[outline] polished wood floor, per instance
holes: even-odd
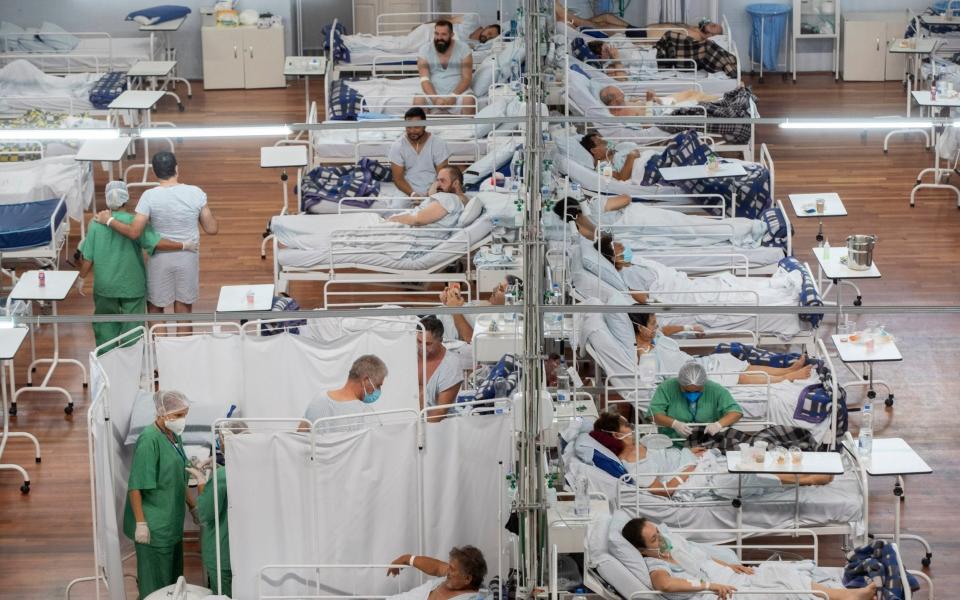
[[[932,153],[924,151],[917,137],[896,138],[888,155],[881,153],[882,135],[800,133],[762,127],[758,138],[768,144],[776,164],[776,196],[785,200],[790,192],[836,191],[842,195],[851,216],[826,222],[827,237],[837,246],[851,233],[878,233],[876,259],[884,278],[862,284],[865,305],[960,305],[960,280],[952,268],[960,259],[960,212],[949,194],[925,191],[915,209],[908,208],[908,196],[918,171],[932,163]],[[85,417],[88,397],[72,367],[64,366],[54,379],[75,394],[78,408],[71,418],[63,415],[61,398],[37,394],[24,397],[12,427],[36,434],[42,442],[43,463],[34,465],[30,447],[20,440],[11,442],[2,459],[28,467],[34,484],[30,495],[19,494],[20,477],[7,470],[0,474],[0,598],[61,598],[67,581],[92,574],[93,563]],[[878,436],[902,436],[918,450],[936,470],[932,475],[909,478],[904,512],[905,529],[927,536],[936,550],[930,571],[944,599],[960,584],[960,525],[957,518],[960,412],[953,406],[960,393],[960,348],[960,315],[915,315],[878,315],[895,335],[906,360],[877,368],[877,375],[895,386],[897,404],[878,417]],[[220,234],[202,240],[201,310],[213,310],[220,285],[271,281],[271,265],[259,259],[258,247],[268,218],[280,210],[279,172],[259,168],[259,147],[274,140],[187,141],[177,146],[182,181],[203,186],[220,221]],[[830,76],[802,75],[795,86],[772,77],[754,87],[762,115],[901,115],[904,95],[900,84],[835,84]],[[303,120],[303,88],[299,82],[280,90],[204,92],[199,82],[184,114],[164,103],[154,120],[207,125],[292,122]],[[871,521],[877,530],[889,530],[893,521],[892,479],[871,480]],[[93,340],[89,325],[62,326],[63,354],[86,362]],[[816,221],[796,220],[795,254],[811,261]],[[290,290],[303,306],[316,306],[321,299],[317,284],[294,284]],[[93,311],[91,298],[72,297],[62,304],[61,313],[88,314]],[[919,568],[919,548],[908,545],[905,549],[909,568]],[[39,356],[51,353],[49,330],[39,335]],[[18,382],[24,381],[28,353],[23,351],[16,362]],[[830,559],[838,564],[835,540],[824,546]],[[75,597],[92,597],[92,586],[77,587]],[[312,96],[316,98],[322,87],[314,81]]]

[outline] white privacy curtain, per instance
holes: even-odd
[[[97,569],[101,569],[107,580],[110,600],[125,600],[122,556],[131,550],[132,543],[122,535],[122,522],[133,446],[124,446],[132,404],[137,394],[144,364],[145,346],[142,340],[127,347],[118,347],[90,361],[92,403],[88,420],[92,443],[94,475],[94,494],[97,525],[95,542],[99,552]]]
[[[215,409],[217,414],[225,417],[230,404],[239,404],[243,394],[244,371],[241,361],[241,336],[237,334],[207,334],[187,336],[154,336],[154,346],[159,377],[160,389],[181,391],[188,397],[193,405]]]
[[[346,333],[338,337],[329,339],[310,339],[287,333],[265,337],[245,337],[242,348],[242,377],[244,384],[241,406],[242,415],[249,418],[272,417],[301,417],[310,401],[321,391],[341,387],[346,380],[350,367],[355,359],[364,354],[374,354],[384,361],[388,370],[381,397],[375,406],[378,411],[406,408],[419,408],[415,328],[406,327],[398,330],[364,330]]]
[[[240,600],[254,600],[259,588],[270,593],[290,595],[316,593],[317,573],[305,569],[274,570],[263,580],[259,579],[260,568],[268,565],[299,564],[360,564],[387,563],[403,553],[423,553],[445,559],[451,547],[472,544],[483,550],[491,577],[496,572],[498,533],[509,513],[500,494],[501,460],[506,466],[510,460],[512,417],[504,415],[455,418],[424,426],[424,450],[418,450],[416,422],[390,423],[360,431],[323,434],[318,439],[316,456],[309,459],[309,435],[292,433],[254,433],[229,437],[227,444],[227,470],[230,542],[234,597]],[[376,595],[396,593],[396,583],[379,573],[340,570],[319,575],[322,589]],[[419,546],[418,472],[423,472],[424,508],[424,547]],[[498,502],[504,508],[498,521]]]

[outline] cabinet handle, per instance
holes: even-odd
[[[880,50],[880,38],[876,38],[876,48],[879,53]]]
[[[234,54],[234,58],[237,59],[238,57],[238,47],[236,46],[233,47]]]
[[[254,57],[254,51],[253,53],[254,47],[251,45],[249,48],[250,59],[252,60]]]

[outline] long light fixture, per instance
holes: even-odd
[[[933,126],[932,121],[919,121],[874,119],[876,120],[846,121],[789,121],[779,124],[780,129],[806,129],[810,130],[849,129],[859,130],[868,129],[927,129]]]
[[[99,140],[118,139],[120,135],[120,130],[113,128],[81,129],[0,129],[0,141],[6,141],[15,140],[19,141],[26,140],[34,141],[39,140]]]
[[[156,138],[212,138],[235,137],[255,137],[266,136],[281,137],[291,134],[291,129],[286,125],[274,125],[270,126],[246,126],[224,127],[174,127],[140,128],[139,137],[147,139]]]

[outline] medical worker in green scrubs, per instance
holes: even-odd
[[[139,594],[141,599],[156,590],[175,583],[183,571],[183,525],[187,505],[196,522],[198,518],[194,501],[187,493],[188,474],[186,468],[189,463],[182,444],[181,435],[185,428],[190,401],[179,391],[161,390],[154,393],[156,420],[144,429],[137,441],[128,482],[128,495],[124,517],[124,534],[135,542]]]
[[[141,314],[146,312],[146,300],[147,282],[143,251],[151,255],[158,251],[197,251],[197,245],[192,242],[177,242],[161,238],[149,224],[135,242],[99,223],[92,221],[86,235],[79,248],[83,259],[76,287],[82,296],[86,277],[93,268],[94,272],[93,294],[95,314]],[[135,215],[123,208],[130,199],[126,184],[121,181],[112,181],[107,184],[105,192],[107,206],[112,210],[110,219],[125,223],[131,223]],[[105,322],[92,324],[97,346],[101,346],[119,335],[142,325],[142,322]]]
[[[232,597],[232,573],[230,560],[227,512],[227,486],[225,465],[215,464],[216,479],[216,489],[217,507],[214,506],[214,486],[211,480],[200,484],[197,505],[201,529],[201,559],[209,579],[209,586],[214,594],[218,593],[217,586],[217,574],[216,545],[220,546],[220,582],[222,587],[219,594]],[[225,449],[224,438],[230,435],[247,432],[247,425],[242,421],[232,421],[222,425],[218,437],[218,463]],[[203,474],[190,469],[197,481],[204,482],[206,478]],[[217,539],[215,526],[219,520],[219,540]]]

